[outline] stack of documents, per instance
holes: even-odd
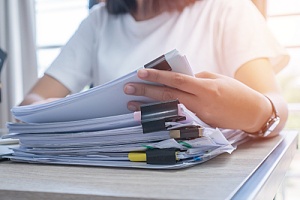
[[[248,139],[246,134],[238,130],[226,130],[210,127],[202,121],[194,114],[176,100],[168,102],[155,102],[151,99],[125,95],[123,91],[124,84],[128,82],[140,82],[135,71],[127,75],[104,85],[93,88],[87,91],[72,95],[57,101],[40,105],[33,105],[12,108],[13,115],[24,123],[8,123],[9,134],[3,138],[19,139],[20,143],[19,147],[13,149],[13,154],[5,157],[14,161],[36,163],[120,167],[159,169],[174,169],[192,166],[206,161],[225,152],[230,153],[235,150],[236,145]],[[194,75],[186,59],[175,50],[160,57],[144,66],[161,70],[170,70],[190,75]],[[147,102],[139,111],[134,113],[127,110],[127,102],[132,100]]]

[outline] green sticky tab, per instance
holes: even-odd
[[[193,147],[189,144],[183,141],[182,141],[178,143],[188,148],[192,148]]]
[[[148,149],[155,149],[151,146],[145,145],[141,145],[144,147]]]

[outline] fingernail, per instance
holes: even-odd
[[[138,76],[142,78],[144,78],[148,76],[148,71],[144,69],[140,69],[138,72]]]
[[[133,105],[128,105],[128,109],[131,111],[137,111],[137,108]]]
[[[135,88],[131,85],[126,85],[124,91],[126,94],[134,94],[135,92]]]

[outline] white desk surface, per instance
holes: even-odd
[[[32,200],[39,199],[105,199],[109,200],[122,199],[234,199],[273,199],[280,185],[296,151],[298,139],[298,133],[295,131],[285,131],[279,136],[272,139],[251,141],[239,146],[238,149],[231,154],[223,154],[207,162],[187,169],[179,170],[143,170],[111,168],[53,165],[16,163],[8,161],[4,161],[0,162],[0,199],[28,199]]]

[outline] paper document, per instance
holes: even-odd
[[[177,100],[165,102],[155,102],[148,98],[125,95],[123,91],[124,84],[128,82],[144,82],[137,78],[136,71],[103,85],[95,87],[87,91],[71,95],[60,100],[44,104],[18,107],[13,108],[11,113],[23,123],[7,123],[9,134],[3,136],[4,139],[19,139],[19,146],[11,148],[12,153],[3,157],[19,162],[97,166],[138,168],[155,169],[176,169],[188,167],[205,162],[223,153],[230,153],[235,150],[236,145],[249,139],[245,133],[239,130],[233,130],[213,128],[206,124]],[[193,76],[193,73],[185,57],[174,50],[144,66],[162,70],[171,70]],[[141,106],[141,110],[133,113],[127,110],[127,102],[132,100],[142,101],[147,103]]]
[[[94,120],[72,121],[60,124],[61,129],[56,132],[51,132],[51,126],[56,123],[41,123],[27,124],[29,129],[24,128],[23,131],[13,131],[10,128],[10,134],[4,136],[4,138],[20,139],[20,146],[17,148],[12,148],[13,154],[5,157],[14,161],[55,164],[66,164],[98,166],[123,167],[157,169],[175,169],[189,167],[209,160],[225,152],[230,153],[235,150],[237,142],[246,141],[247,135],[241,131],[235,130],[221,130],[210,127],[203,122],[187,109],[184,105],[180,104],[180,113],[186,117],[184,121],[166,123],[166,128],[165,130],[144,134],[141,122],[134,119],[134,114],[128,114],[108,117],[111,120],[101,120],[101,118]],[[178,163],[170,165],[150,165],[145,162],[131,162],[128,157],[129,152],[144,152],[148,149],[169,149],[173,148],[178,150],[177,155]],[[201,124],[203,128],[203,136],[198,138],[183,140],[176,140],[170,137],[170,130],[182,127]],[[89,124],[94,127],[94,123],[98,124],[98,131],[84,131],[82,127],[78,126],[74,126],[72,131],[65,132],[61,131],[67,129],[72,125],[77,123],[82,124]],[[118,128],[105,128],[107,123],[115,118],[120,120],[123,116],[128,123],[123,123],[122,127]],[[26,127],[26,124],[18,123],[10,123],[10,127],[19,126]],[[39,128],[44,131],[36,131]],[[131,124],[137,123],[136,126]]]
[[[137,70],[136,70],[120,78],[102,85],[95,87],[83,92],[77,93],[55,101],[43,104],[36,105],[20,106],[12,108],[12,112],[16,119],[18,119],[24,122],[33,123],[58,122],[71,121],[77,120],[97,118],[130,113],[130,112],[127,108],[127,103],[134,100],[144,102],[146,103],[153,102],[153,100],[145,97],[138,96],[126,95],[123,90],[125,84],[131,82],[144,82],[137,77]],[[172,71],[182,73],[193,76],[193,73],[185,57],[181,55],[175,50],[174,50],[164,55],[166,60],[172,68]],[[144,67],[140,67],[139,69]]]

